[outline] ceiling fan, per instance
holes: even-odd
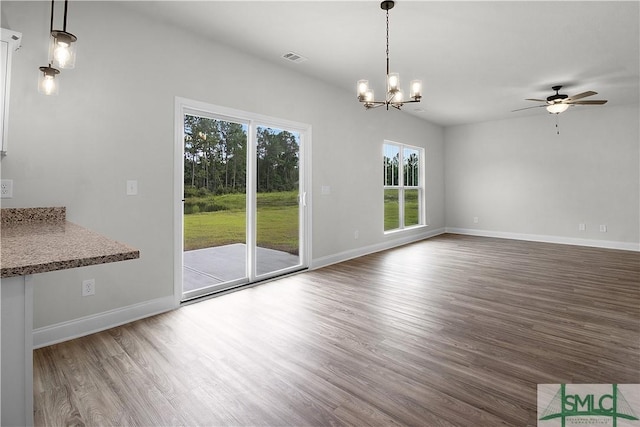
[[[586,91],[570,97],[565,94],[560,94],[559,91],[563,86],[552,86],[552,90],[556,91],[556,93],[546,98],[546,100],[540,99],[525,99],[528,101],[541,102],[545,104],[513,110],[512,112],[534,108],[545,107],[549,113],[558,114],[565,111],[572,105],[600,105],[605,104],[608,100],[580,100],[584,98],[598,94],[597,92],[591,91]]]

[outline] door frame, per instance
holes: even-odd
[[[300,192],[299,212],[300,220],[300,256],[301,270],[309,267],[311,256],[312,217],[311,194],[311,143],[312,129],[311,125],[230,108],[181,97],[175,97],[174,136],[174,189],[173,194],[174,226],[174,299],[176,308],[182,304],[183,286],[183,226],[184,170],[184,114],[189,112],[196,113],[201,113],[206,117],[212,117],[217,119],[248,123],[249,143],[257,126],[270,126],[286,130],[293,130],[300,133],[300,160],[299,164]],[[255,221],[255,213],[249,209],[255,209],[255,202],[254,197],[250,197],[247,191],[247,223]],[[247,262],[254,263],[255,243],[247,232],[247,248],[251,248],[248,252]],[[246,154],[250,162],[255,162],[255,148],[250,143]],[[249,286],[255,279],[255,272],[249,275]],[[251,180],[251,187],[255,187],[255,175]],[[255,188],[250,193],[255,195]]]

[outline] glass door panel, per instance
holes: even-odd
[[[191,114],[184,114],[184,169],[183,248],[183,297],[187,299],[247,281],[247,215],[246,208],[248,125]]]
[[[300,250],[300,206],[302,202],[300,172],[300,133],[266,126],[256,126],[256,225],[255,276],[267,275],[301,265]]]

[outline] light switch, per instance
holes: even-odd
[[[138,194],[138,184],[137,180],[128,180],[126,184],[126,194],[130,196],[133,196]]]
[[[331,190],[330,186],[326,185],[322,185],[321,188],[321,193],[322,195],[326,195],[330,194]]]

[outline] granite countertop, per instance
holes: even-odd
[[[139,251],[126,245],[103,236],[66,220],[66,210],[63,206],[53,208],[1,208],[1,252],[0,265],[2,278],[27,275],[52,271],[140,258]]]

